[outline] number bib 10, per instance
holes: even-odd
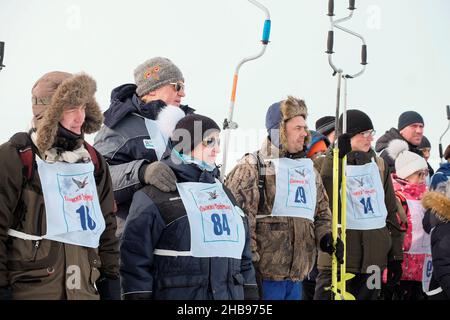
[[[176,184],[187,213],[190,225],[191,239],[191,255],[197,257],[227,257],[241,259],[245,241],[245,232],[242,217],[242,211],[234,206],[226,194],[221,183],[217,182],[213,184],[203,183],[188,182]]]
[[[46,234],[44,238],[61,242],[83,246],[97,248],[99,244],[99,239],[105,228],[105,221],[99,203],[95,181],[93,173],[94,169],[92,162],[88,163],[76,163],[72,164],[59,162],[51,164],[43,161],[38,157],[36,157],[45,205],[46,221]]]
[[[276,192],[271,216],[282,216],[299,217],[314,221],[314,217],[317,198],[316,177],[311,159],[296,159],[281,158],[273,160],[276,171]]]
[[[382,228],[386,225],[387,212],[384,200],[384,192],[378,167],[374,161],[370,163],[356,166],[350,165],[346,166],[347,188],[347,229],[358,230],[370,230]]]

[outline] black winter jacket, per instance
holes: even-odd
[[[121,263],[120,270],[123,299],[152,299],[165,300],[169,299],[202,300],[228,300],[257,299],[258,294],[250,247],[250,236],[248,230],[247,219],[243,217],[245,232],[245,244],[242,254],[242,259],[227,258],[223,257],[201,258],[190,256],[168,256],[154,255],[154,249],[161,249],[179,251],[190,251],[190,227],[186,211],[177,191],[168,193],[163,192],[150,185],[135,193],[121,242]],[[214,183],[215,174],[200,170],[197,166],[190,164],[175,165],[170,158],[170,152],[167,152],[163,161],[171,167],[177,177],[178,182],[195,182]],[[227,192],[232,202],[236,203],[230,192]]]
[[[450,199],[444,194],[434,191],[430,191],[425,194],[422,201],[425,209],[427,209],[423,219],[423,225],[424,229],[427,233],[431,233],[431,242],[432,256],[433,272],[430,287],[430,291],[439,287],[444,291],[439,294],[429,298],[431,299],[441,299],[450,300]]]

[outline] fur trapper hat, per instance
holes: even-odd
[[[287,147],[286,125],[287,121],[297,116],[302,116],[306,121],[308,113],[307,107],[304,101],[289,95],[286,100],[275,103],[270,106],[266,114],[266,128],[273,144],[283,150]],[[304,145],[307,146],[311,138],[309,131],[308,130],[308,135],[305,139]]]
[[[58,85],[51,98],[50,104],[42,111],[42,119],[36,122],[37,136],[37,146],[40,151],[44,152],[50,149],[54,143],[58,128],[58,124],[61,118],[63,111],[75,107],[82,105],[86,106],[85,112],[86,116],[81,130],[83,134],[90,134],[99,130],[103,121],[103,116],[99,106],[94,96],[97,89],[95,79],[84,73],[79,73],[68,77]]]

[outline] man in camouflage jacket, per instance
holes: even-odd
[[[269,135],[258,152],[261,159],[265,164],[263,175],[265,187],[261,194],[258,186],[259,175],[256,157],[253,153],[245,155],[227,177],[225,184],[233,193],[239,205],[244,211],[248,217],[251,235],[251,245],[255,267],[262,280],[263,295],[264,299],[301,299],[301,282],[313,267],[316,259],[317,246],[323,246],[323,250],[332,253],[335,249],[332,244],[331,237],[331,213],[328,202],[328,198],[319,174],[315,169],[315,184],[317,192],[314,221],[299,217],[277,216],[271,216],[276,192],[276,181],[275,168],[271,160],[281,158],[297,159],[306,157],[304,150],[310,138],[306,125],[307,109],[304,101],[289,96],[286,100],[273,104],[269,109],[266,116],[266,125]],[[264,197],[264,203],[259,204],[261,195]],[[341,246],[337,250],[339,256]]]

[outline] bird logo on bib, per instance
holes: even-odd
[[[281,216],[300,217],[313,221],[315,212],[317,195],[316,182],[316,176],[314,170],[312,161],[309,159],[295,159],[282,158],[271,160],[274,164],[276,172],[276,191],[271,216]]]
[[[37,157],[38,170],[41,182],[45,205],[47,233],[44,238],[61,242],[83,246],[97,248],[99,243],[99,238],[105,228],[105,221],[99,203],[94,175],[93,176],[94,167],[92,163],[46,163]]]
[[[384,200],[384,192],[378,167],[374,161],[370,163],[356,166],[352,165],[346,166],[347,192],[347,229],[358,230],[370,230],[382,228],[386,225],[387,212]]]

